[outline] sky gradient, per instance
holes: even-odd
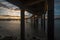
[[[15,16],[20,16],[20,14],[19,13],[21,12],[18,10],[18,11],[16,11],[14,9],[20,9],[18,7],[4,0],[0,0],[0,3],[3,4],[3,5],[0,5],[0,15],[6,15],[7,14],[7,15],[15,15]],[[60,15],[60,0],[54,0],[54,13],[55,15]],[[28,15],[28,12],[25,12],[26,15]],[[4,5],[6,5],[5,7]],[[6,7],[6,6],[8,6]],[[8,8],[7,8],[8,7]],[[13,13],[13,14],[12,14]]]
[[[60,15],[60,0],[54,0],[54,11],[55,15]]]

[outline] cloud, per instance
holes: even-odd
[[[16,10],[11,10],[6,8],[0,7],[0,15],[9,15],[16,16],[20,16],[21,11],[20,10],[14,11]],[[31,16],[31,14],[29,12],[25,11],[25,15],[28,15]],[[29,15],[29,14],[30,14],[30,15]]]
[[[18,9],[18,7],[4,0],[0,0],[0,6],[10,9],[14,9],[12,10],[17,9]]]
[[[0,0],[0,2],[4,2],[6,0]]]

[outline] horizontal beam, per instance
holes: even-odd
[[[38,0],[40,1],[36,1],[25,4],[24,6],[31,6],[39,3],[43,1],[44,0]]]
[[[19,0],[6,0],[9,2],[17,6],[27,6],[25,7],[30,6],[31,6],[39,3],[45,0],[37,0],[32,2],[33,1],[31,0],[31,2],[28,1],[29,2],[24,1],[26,2],[22,2]],[[25,4],[24,5],[24,3],[25,3]]]

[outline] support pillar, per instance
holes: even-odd
[[[38,31],[38,17],[37,15],[35,22],[35,26],[37,33]]]
[[[33,18],[31,18],[31,27],[34,27],[32,26],[33,22]]]
[[[44,24],[44,33],[45,31],[45,13],[43,14],[44,16],[44,22],[43,20]]]
[[[21,12],[21,40],[25,40],[25,17],[24,19],[25,15],[24,12],[26,11],[22,9]]]
[[[54,40],[54,0],[47,0],[48,4],[48,18],[47,27],[48,39],[49,40]]]
[[[43,15],[41,15],[41,29],[43,30],[44,27],[43,22]]]
[[[35,26],[35,14],[34,17],[34,33],[36,32],[35,29],[36,31]]]
[[[38,20],[36,16],[34,16],[34,31],[37,32],[38,32]]]
[[[35,28],[35,15],[34,17],[34,30]]]

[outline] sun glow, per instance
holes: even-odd
[[[0,11],[1,11],[0,14],[5,15],[9,15],[16,16],[20,16],[21,14],[21,10],[17,10],[5,8],[4,7],[0,7],[1,10]],[[30,13],[26,11],[25,10],[25,15],[29,15]],[[4,12],[3,13],[3,11],[4,11]],[[1,12],[2,12],[2,13],[1,14]]]

